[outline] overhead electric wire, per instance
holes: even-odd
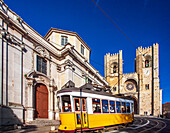
[[[118,74],[123,76],[121,77],[122,78],[118,80],[116,84],[112,85],[114,86],[118,84],[120,80],[124,77],[123,74]]]
[[[94,61],[94,60],[91,59],[89,60],[103,67],[105,67],[105,66],[99,63]],[[121,79],[122,81],[123,76],[124,78],[123,74],[119,74],[122,76],[118,81],[117,83],[112,86],[114,86],[118,84]],[[109,69],[111,68],[106,68]]]
[[[106,67],[104,65],[97,62],[91,59],[89,60],[103,67]]]
[[[137,47],[126,34],[122,31],[114,21],[107,15],[103,9],[101,9],[99,5],[93,0],[91,0],[102,12],[116,27],[129,41],[135,48]],[[103,66],[105,66],[101,64],[94,61],[90,59],[91,61],[99,65]],[[121,79],[118,80],[118,81],[114,86],[119,83],[119,81],[123,78],[123,74],[121,78]],[[137,50],[142,54],[140,50],[138,48]],[[145,52],[144,54],[146,54]],[[108,69],[109,69],[109,68],[108,67]]]
[[[102,12],[112,23],[113,24],[114,24],[119,31],[125,36],[132,45],[136,48],[137,47],[131,40],[119,27],[106,13],[94,0],[91,0]],[[103,66],[105,66],[92,60],[91,61],[99,65]],[[118,81],[114,86],[123,78],[123,74],[121,78],[121,79],[118,80]],[[142,54],[142,53],[138,48],[137,50]],[[142,55],[144,56],[147,52]],[[108,67],[108,69],[109,69],[109,68]]]
[[[99,5],[93,0],[91,0],[102,12],[116,27],[129,41],[135,48],[137,47],[125,33],[121,30],[115,22],[111,19]],[[140,53],[141,53],[139,49],[137,49]]]

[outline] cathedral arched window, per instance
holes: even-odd
[[[112,74],[117,73],[118,69],[117,71],[118,65],[118,64],[119,63],[115,62],[111,64],[111,72]]]
[[[149,60],[145,60],[145,67],[149,67]]]
[[[152,57],[150,55],[146,55],[145,58],[145,63],[144,61],[145,65],[144,63],[145,67],[144,65],[145,68],[153,66],[152,65]]]
[[[117,65],[113,66],[113,73],[116,73],[116,66]]]

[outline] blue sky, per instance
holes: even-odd
[[[104,77],[104,55],[107,53],[116,53],[120,50],[123,50],[124,69],[124,73],[134,72],[135,66],[135,62],[136,48],[140,46],[146,47],[148,46],[152,46],[153,43],[159,43],[160,47],[160,86],[163,90],[163,103],[170,102],[170,90],[168,79],[170,72],[169,66],[170,66],[170,0],[94,0],[108,15],[120,28],[132,41],[136,46],[135,48],[123,35],[110,21],[94,4],[91,0],[50,0],[46,1],[38,0],[4,0],[5,3],[15,12],[28,24],[40,34],[44,36],[51,27],[71,31],[77,32],[84,41],[88,44],[92,51],[91,54],[91,63]]]

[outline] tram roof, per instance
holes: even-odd
[[[67,92],[80,92],[80,91],[82,92],[95,94],[99,95],[103,95],[113,97],[121,98],[125,99],[132,100],[132,98],[126,96],[120,95],[112,95],[111,91],[109,91],[111,90],[104,87],[105,86],[101,86],[94,84],[86,83],[86,84],[78,88],[79,87],[75,87],[75,85],[72,81],[68,81],[62,88],[62,89],[57,92],[57,94]]]

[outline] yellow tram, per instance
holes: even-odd
[[[82,130],[82,131],[98,129],[101,129],[107,126],[110,126],[120,124],[129,123],[133,122],[134,118],[134,107],[133,100],[129,98],[125,97],[121,97],[110,95],[112,94],[107,93],[105,89],[96,85],[88,84],[86,84],[79,88],[74,87],[74,83],[70,82],[68,82],[57,94],[58,103],[57,104],[59,109],[60,125],[58,129],[61,132],[74,132]]]

